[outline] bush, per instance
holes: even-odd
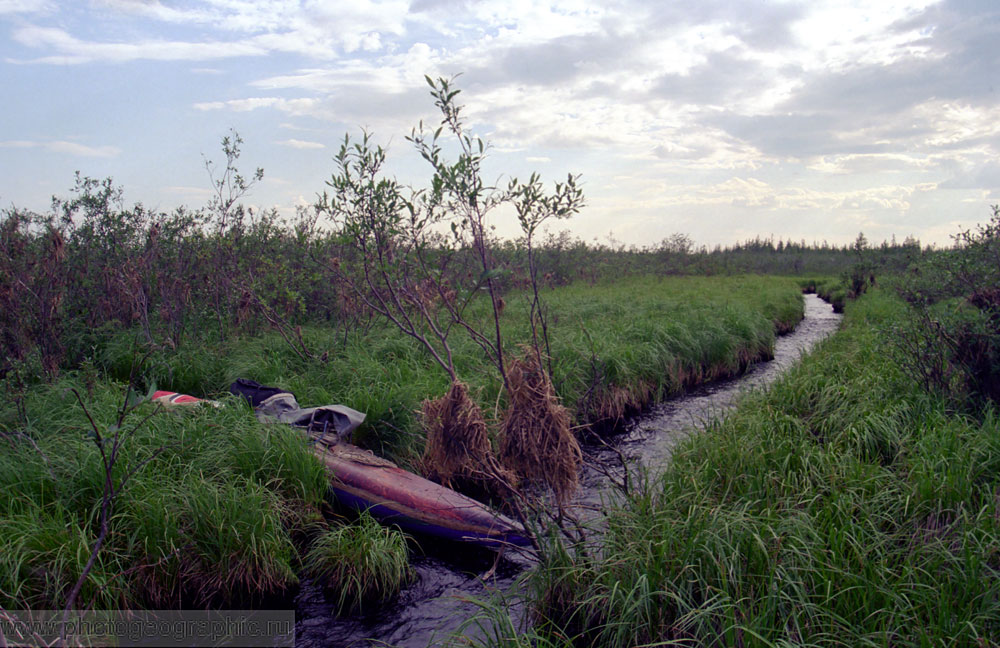
[[[953,398],[981,403],[985,401],[1000,402],[1000,206],[994,206],[991,222],[956,235],[956,247],[915,261],[904,276],[894,283],[896,291],[911,307],[911,319],[895,328],[893,338],[898,362],[920,379],[926,389],[947,394]]]

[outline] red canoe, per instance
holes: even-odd
[[[358,510],[366,510],[383,523],[394,524],[407,531],[494,548],[510,545],[526,546],[530,543],[523,530],[516,522],[494,512],[479,502],[400,468],[392,463],[350,444],[341,443],[329,446],[320,441],[315,444],[315,453],[324,463],[330,475],[331,487],[340,503]]]

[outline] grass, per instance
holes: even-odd
[[[566,546],[550,550],[551,558],[533,577],[532,594],[539,617],[536,628],[551,640],[573,636],[575,645],[636,646],[666,642],[703,646],[989,646],[1000,634],[1000,422],[992,409],[975,418],[954,412],[945,401],[925,393],[886,358],[888,325],[904,315],[901,304],[876,291],[849,306],[845,327],[765,394],[749,395],[735,413],[682,443],[661,478],[651,481],[610,516],[599,553],[578,554]]]
[[[94,599],[100,607],[197,605],[277,593],[295,583],[296,553],[289,536],[289,508],[317,508],[326,493],[326,477],[302,438],[261,426],[235,398],[222,407],[158,413],[135,432],[125,447],[116,478],[163,447],[164,451],[134,476],[116,502],[110,539],[80,600],[85,604]],[[73,377],[29,392],[25,404],[29,422],[17,431],[35,442],[38,449],[17,437],[8,438],[0,455],[0,562],[0,602],[4,607],[57,607],[82,570],[96,536],[104,473],[96,445],[87,435],[87,420],[68,389],[75,388],[86,394],[86,387]],[[114,419],[122,386],[101,380],[90,394],[88,407],[99,426]],[[154,408],[147,402],[131,415],[126,425],[133,425]]]
[[[396,595],[401,588],[412,579],[413,575],[408,563],[408,550],[405,536],[397,530],[381,526],[369,513],[362,513],[357,524],[336,527],[317,536],[304,560],[307,573],[336,593],[337,610],[363,610],[365,605],[382,603]]]
[[[800,293],[796,280],[759,277],[645,277],[598,285],[576,284],[544,293],[549,315],[554,386],[563,403],[574,413],[576,422],[609,426],[619,422],[627,415],[695,384],[739,373],[755,360],[770,357],[776,332],[790,329],[803,317]],[[356,433],[355,442],[406,463],[422,453],[423,435],[415,412],[422,400],[442,396],[450,387],[447,377],[418,345],[391,328],[379,325],[367,332],[353,331],[346,337],[333,329],[305,328],[302,336],[316,353],[327,352],[326,360],[303,360],[276,334],[203,346],[193,345],[154,354],[149,376],[159,387],[205,397],[222,393],[240,376],[287,388],[304,404],[345,403],[367,414],[367,421]],[[503,405],[499,382],[480,349],[463,334],[452,337],[459,376],[489,419]],[[507,349],[514,349],[529,338],[526,296],[509,295],[502,329]],[[101,362],[112,376],[127,376],[134,338],[122,335],[102,353]]]
[[[813,278],[799,280],[800,285],[805,293],[815,293],[824,300],[833,306],[834,312],[839,313],[843,313],[848,296],[848,287],[843,279],[827,278]]]
[[[151,359],[145,380],[163,388],[219,399],[225,406],[163,411],[138,427],[125,445],[116,479],[162,450],[132,478],[115,503],[109,537],[79,597],[79,605],[103,608],[207,606],[259,603],[264,597],[285,595],[296,583],[326,489],[326,475],[303,439],[284,428],[261,425],[241,401],[224,393],[231,381],[242,376],[291,389],[303,405],[341,402],[368,413],[367,423],[355,433],[355,442],[407,462],[420,457],[424,439],[415,411],[423,399],[443,395],[449,381],[414,343],[390,329],[376,326],[369,331],[344,332],[314,327],[303,332],[308,346],[328,352],[326,361],[301,359],[276,335],[156,351]],[[712,278],[633,279],[606,285],[578,285],[547,292],[556,392],[578,423],[614,423],[630,411],[677,392],[691,384],[740,371],[753,359],[770,355],[776,331],[801,319],[799,288],[793,280],[742,277]],[[69,389],[79,391],[96,423],[104,429],[115,420],[134,350],[134,335],[122,335],[96,351],[93,362],[53,383],[29,388],[18,406],[11,397],[0,402],[0,607],[59,608],[83,569],[97,536],[104,472],[87,418]],[[461,376],[487,417],[497,418],[503,407],[497,382],[477,346],[456,337],[455,349]],[[504,334],[510,349],[530,334],[524,327],[526,301],[510,295]],[[154,405],[145,402],[125,422],[129,430],[151,412]]]

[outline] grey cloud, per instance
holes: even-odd
[[[421,117],[433,115],[433,103],[423,88],[418,87],[399,92],[389,92],[374,87],[350,84],[346,84],[336,93],[328,94],[315,102],[315,104],[302,112],[316,118],[333,121],[350,127],[373,128],[379,125],[401,121],[411,122],[414,127]],[[398,134],[394,132],[380,132],[376,130],[374,136],[394,136]]]
[[[600,71],[614,72],[630,68],[633,53],[646,42],[668,38],[670,34],[700,24],[723,25],[725,31],[740,39],[746,47],[759,51],[777,49],[792,42],[791,25],[804,11],[799,7],[768,3],[757,6],[744,3],[694,1],[681,3],[634,4],[619,7],[619,14],[610,14],[602,23],[600,32],[582,35],[566,36],[535,45],[517,46],[498,52],[488,65],[467,69],[470,77],[483,80],[487,84],[510,82],[550,85]],[[681,91],[692,97],[714,95],[715,83],[709,78],[709,68],[715,68],[723,82],[742,80],[741,87],[747,80],[738,76],[757,66],[739,58],[737,51],[715,54],[700,74],[683,81],[679,78],[665,79],[668,83],[684,86]],[[437,7],[442,4],[452,4],[446,0],[421,0],[419,6]]]
[[[920,43],[932,49],[930,58],[904,60],[887,66],[871,66],[850,74],[827,75],[795,99],[793,106],[805,108],[831,105],[848,109],[863,108],[866,103],[880,110],[898,110],[928,99],[961,99],[973,101],[995,101],[995,88],[983,84],[984,79],[998,78],[1000,50],[996,43],[1000,37],[1000,5],[993,1],[979,2],[958,0],[931,6],[917,16],[891,27],[896,33],[918,28],[929,33]]]
[[[741,58],[734,49],[710,54],[705,63],[695,68],[685,75],[673,74],[661,76],[650,92],[651,96],[680,103],[720,105],[749,94],[756,94],[761,86],[767,83],[767,70],[757,62]]]
[[[803,77],[807,82],[769,115],[751,116],[727,113],[713,119],[713,123],[771,155],[801,157],[833,154],[876,153],[918,145],[933,132],[933,124],[915,120],[909,111],[916,106],[932,101],[956,101],[982,106],[996,104],[998,88],[982,83],[984,79],[997,78],[1000,67],[1000,48],[996,45],[1000,30],[1000,10],[994,2],[952,2],[930,7],[919,15],[893,25],[892,31],[903,34],[919,28],[929,34],[921,41],[931,49],[931,56],[905,58],[889,64],[870,64],[843,71],[835,71]],[[980,144],[996,146],[996,137],[985,136],[937,146],[945,150]],[[705,69],[706,79],[723,84],[733,82],[739,86],[739,75],[725,74]],[[695,99],[705,97],[697,93],[698,86],[686,88],[680,83],[678,93],[692,92]],[[735,90],[718,91],[722,97]],[[891,140],[892,145],[872,143]],[[728,64],[740,65],[738,59]]]
[[[938,186],[943,189],[977,189],[982,188],[997,192],[1000,188],[1000,163],[994,162],[989,162],[976,167],[957,169],[954,175],[948,180]]]
[[[792,43],[794,39],[791,28],[792,24],[805,13],[803,7],[784,3],[764,2],[733,2],[725,0],[704,1],[688,0],[684,2],[659,2],[654,4],[645,27],[651,33],[660,32],[664,29],[718,22],[724,22],[733,35],[738,37],[743,43],[756,49],[765,51],[779,48]]]
[[[766,154],[784,157],[807,157],[851,153],[882,153],[891,150],[888,144],[858,143],[846,146],[832,135],[842,125],[835,117],[826,114],[802,113],[750,116],[728,113],[709,119],[712,125],[719,127],[738,139],[748,142]]]
[[[515,46],[500,52],[487,64],[469,68],[466,75],[488,85],[510,83],[544,85],[552,85],[569,81],[583,74],[603,70],[613,71],[621,69],[621,63],[637,45],[637,41],[614,31],[606,31],[599,34],[565,36],[535,45]]]

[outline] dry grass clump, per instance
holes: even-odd
[[[441,398],[424,401],[422,405],[422,417],[427,436],[427,443],[421,462],[424,474],[449,486],[454,479],[466,480],[481,483],[501,493],[515,484],[515,477],[500,465],[493,453],[486,424],[481,409],[469,396],[468,389],[463,383],[456,381],[451,384],[447,394]]]
[[[508,368],[508,407],[503,418],[500,456],[503,463],[521,477],[546,483],[552,490],[560,503],[566,503],[578,488],[582,451],[570,427],[570,412],[558,401],[548,375],[540,366],[535,355],[529,351],[522,358],[513,360]]]

